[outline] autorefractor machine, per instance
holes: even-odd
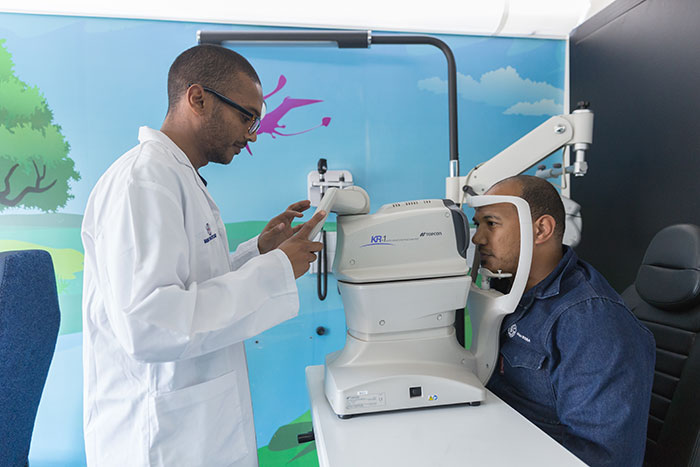
[[[570,148],[576,159],[536,173],[544,178],[573,175],[580,176],[586,173],[585,151],[592,142],[593,113],[583,106],[571,114],[554,116],[494,157],[460,177],[457,153],[457,76],[454,56],[446,43],[434,37],[422,36],[375,34],[367,31],[197,31],[198,43],[251,42],[259,44],[280,42],[336,44],[340,48],[369,48],[374,45],[425,44],[438,47],[447,58],[450,149],[450,176],[446,183],[446,200],[421,200],[388,204],[369,215],[369,196],[360,187],[343,185],[343,189],[328,188],[318,208],[337,213],[338,237],[333,268],[344,305],[348,330],[345,348],[326,357],[325,393],[335,413],[342,417],[365,413],[453,404],[478,404],[485,399],[484,385],[492,374],[498,351],[498,333],[503,317],[514,310],[524,290],[532,256],[532,230],[528,204],[517,197],[481,196],[490,186],[506,177],[522,173],[562,147]],[[519,263],[510,292],[505,295],[473,285],[465,254],[469,244],[468,222],[460,206],[478,207],[503,202],[514,203],[520,219],[521,247]],[[462,310],[467,304],[472,325],[472,346],[467,351],[457,343],[454,326],[456,310]],[[580,235],[581,223],[577,204],[562,196],[567,214],[566,244],[575,245]],[[480,269],[482,278],[505,277],[509,275]],[[320,222],[309,238],[314,238],[322,226]]]
[[[571,114],[553,117],[500,153],[463,177],[449,177],[446,183],[447,198],[399,202],[385,205],[371,215],[369,195],[359,186],[328,188],[317,209],[337,213],[337,248],[333,265],[345,311],[348,330],[344,349],[327,355],[325,369],[325,394],[334,412],[341,418],[367,413],[457,404],[479,405],[486,398],[485,386],[497,361],[500,325],[504,316],[514,311],[525,289],[532,257],[532,222],[528,204],[518,197],[482,195],[491,185],[509,176],[522,173],[561,147],[569,146],[576,156],[573,164],[548,173],[552,177],[564,172],[582,176],[587,170],[584,153],[592,141],[593,113],[582,107]],[[513,203],[520,219],[520,253],[518,266],[510,292],[506,294],[474,285],[466,259],[470,241],[469,224],[461,204],[475,208],[498,203]],[[468,351],[457,342],[454,325],[456,311],[467,305],[472,326],[472,345]],[[506,277],[511,275],[480,268],[481,278]],[[320,222],[308,238],[314,238],[322,226]]]

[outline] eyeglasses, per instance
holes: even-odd
[[[222,101],[237,110],[248,118],[252,119],[252,123],[248,129],[248,133],[252,135],[256,133],[260,127],[262,118],[263,119],[266,112],[266,103],[263,101],[260,118],[255,115],[230,99],[216,91],[208,87],[202,86],[204,90],[214,95]]]

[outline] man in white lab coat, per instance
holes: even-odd
[[[286,212],[273,219],[258,237],[240,245],[234,254],[229,255],[226,231],[218,209],[197,169],[211,162],[227,164],[249,143],[255,141],[264,106],[260,81],[252,66],[237,53],[219,46],[197,46],[182,53],[172,65],[168,77],[169,110],[160,131],[141,127],[138,145],[119,158],[98,181],[88,201],[82,231],[85,254],[83,311],[84,425],[87,461],[90,466],[256,466],[257,452],[243,340],[297,315],[299,304],[295,279],[305,273],[322,244],[306,240],[312,227],[324,217],[322,212],[301,226],[291,227],[291,222],[310,206],[307,200],[292,204]]]

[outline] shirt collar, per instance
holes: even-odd
[[[561,281],[564,275],[577,264],[578,258],[573,249],[566,245],[563,245],[563,256],[552,272],[545,278],[524,294],[521,301],[522,304],[531,303],[534,299],[549,298],[559,294]]]
[[[146,126],[139,127],[139,134],[138,138],[140,143],[144,143],[148,141],[155,141],[161,143],[169,149],[178,162],[189,167],[194,170],[200,180],[206,188],[207,182],[193,166],[191,162],[184,152],[164,133],[158,130],[153,129]]]

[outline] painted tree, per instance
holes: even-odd
[[[53,114],[42,94],[36,86],[31,87],[15,76],[12,56],[5,47],[4,40],[0,40],[0,211],[13,207],[36,208],[46,212],[53,211],[65,206],[68,200],[74,198],[70,193],[70,180],[80,180],[80,174],[75,170],[73,160],[68,157],[70,146],[61,133],[61,127],[53,122]]]

